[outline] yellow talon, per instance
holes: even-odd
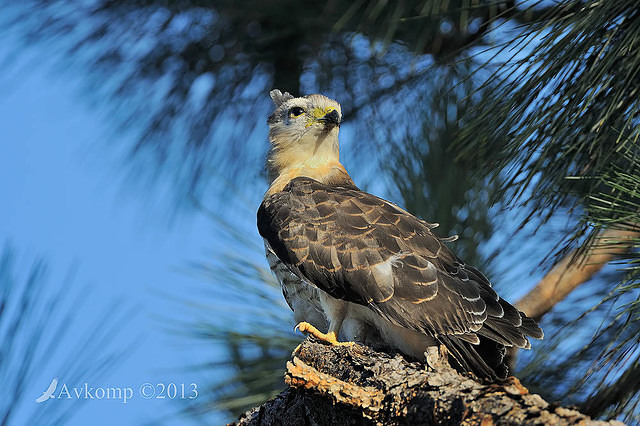
[[[321,332],[311,324],[306,322],[300,322],[293,330],[298,330],[303,333],[307,333],[313,336],[319,340],[335,346],[352,346],[355,342],[339,342],[337,339],[336,332],[330,331],[326,334]]]

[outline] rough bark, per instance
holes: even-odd
[[[242,415],[234,424],[239,425],[428,425],[434,424],[443,425],[619,425],[623,423],[595,421],[574,409],[547,403],[539,395],[531,394],[514,376],[499,384],[482,384],[470,377],[460,374],[442,361],[438,362],[435,371],[418,362],[411,362],[399,355],[389,355],[359,345],[349,346],[328,346],[307,338],[294,352],[286,367],[285,382],[290,386],[276,397]]]
[[[580,285],[587,281],[607,263],[617,256],[621,255],[633,247],[634,239],[640,238],[640,230],[634,227],[633,229],[625,229],[613,228],[604,230],[590,249],[583,253],[572,252],[555,265],[535,287],[525,296],[516,303],[517,307],[527,315],[538,320],[548,312],[559,302]]]

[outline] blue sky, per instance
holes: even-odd
[[[104,147],[105,138],[114,138],[107,119],[81,101],[73,75],[58,77],[47,68],[19,67],[1,81],[3,95],[0,99],[1,134],[0,155],[0,199],[4,200],[0,214],[0,235],[15,248],[19,256],[21,269],[28,268],[31,259],[42,255],[51,267],[48,283],[53,291],[62,286],[70,269],[75,268],[74,286],[68,292],[85,292],[83,309],[71,305],[66,308],[78,311],[77,321],[69,325],[71,338],[61,343],[58,358],[62,358],[77,349],[81,337],[110,303],[115,302],[129,315],[108,350],[121,350],[133,344],[133,350],[103,378],[86,377],[90,386],[138,387],[144,383],[199,383],[195,373],[184,371],[184,367],[215,356],[215,349],[199,346],[166,331],[165,318],[181,318],[187,310],[165,294],[182,295],[202,284],[201,280],[182,271],[186,261],[201,258],[215,241],[216,231],[208,220],[196,215],[168,224],[160,190],[154,200],[140,195],[122,183],[122,172]],[[137,397],[125,404],[118,401],[89,401],[83,404],[70,424],[90,424],[99,419],[101,424],[140,424],[161,419],[180,408],[180,401],[145,399]],[[34,401],[57,375],[63,384],[63,372],[57,371],[55,358],[40,377],[27,384],[27,404],[20,409],[20,417],[40,408]],[[49,400],[47,404],[76,402]],[[71,304],[75,297],[69,297],[66,302]]]

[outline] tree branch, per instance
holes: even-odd
[[[330,425],[357,424],[396,425],[400,424],[497,425],[534,425],[547,424],[570,425],[623,425],[619,422],[595,421],[575,410],[547,403],[539,395],[531,394],[514,376],[500,384],[482,384],[455,371],[444,362],[438,363],[436,372],[426,369],[423,363],[406,361],[400,354],[394,356],[357,345],[351,347],[329,346],[307,339],[294,352],[286,367],[285,382],[290,386],[273,399],[247,412],[237,420],[236,425],[288,425],[315,424]]]
[[[575,251],[568,255],[553,267],[547,274],[529,293],[517,302],[516,306],[527,315],[539,321],[550,310],[576,288],[588,280],[606,264],[615,257],[628,251],[634,245],[634,239],[640,238],[640,232],[637,227],[629,229],[610,228],[601,232],[596,241],[590,249],[583,253]]]

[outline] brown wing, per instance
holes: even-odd
[[[529,347],[526,335],[541,337],[542,333],[536,324],[497,296],[487,279],[474,268],[466,266],[430,230],[434,227],[389,202],[352,187],[332,187],[308,178],[295,178],[280,192],[265,198],[258,212],[258,227],[261,235],[267,240],[278,257],[296,274],[334,297],[368,306],[394,324],[429,334],[437,338],[451,336],[473,344],[480,343],[479,335],[506,346]]]

